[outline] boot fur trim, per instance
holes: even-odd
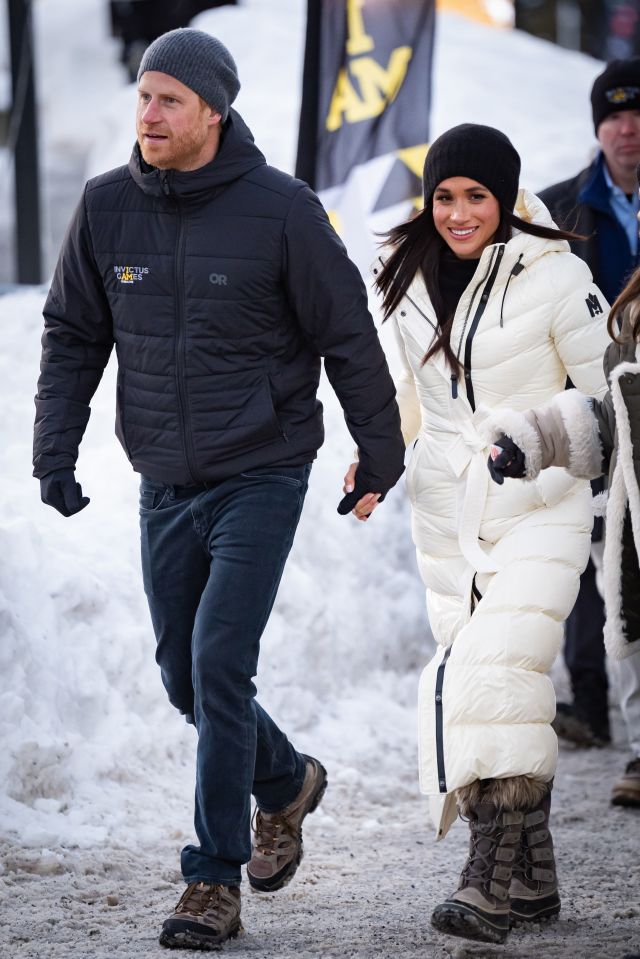
[[[498,779],[476,780],[470,784],[457,790],[456,795],[459,810],[462,815],[468,818],[474,808],[478,803],[483,802],[495,804],[498,808],[509,811],[527,811],[535,808],[550,790],[550,783],[534,779],[528,776],[517,776]]]

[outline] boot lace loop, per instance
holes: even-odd
[[[255,837],[254,841],[255,847],[261,854],[267,856],[275,854],[280,841],[285,835],[293,839],[297,839],[297,831],[282,813],[269,814],[267,819],[256,806],[252,819],[252,826]]]
[[[188,886],[176,907],[176,913],[185,912],[196,915],[201,915],[213,906],[219,903],[222,890],[222,885],[211,885],[200,882],[196,882],[188,885]]]
[[[499,838],[492,834],[491,829],[479,824],[474,823],[471,831],[470,850],[468,859],[463,870],[463,874],[467,880],[472,877],[480,879],[484,883],[490,882],[492,873],[495,863],[494,847],[500,844]],[[486,844],[483,852],[480,848],[481,843]]]

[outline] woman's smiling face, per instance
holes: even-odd
[[[500,209],[498,201],[488,189],[476,181],[465,177],[456,176],[440,182],[433,193],[433,218],[436,229],[456,256],[462,259],[477,259],[494,238],[500,221]]]

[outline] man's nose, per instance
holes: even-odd
[[[150,100],[145,107],[142,113],[142,120],[147,123],[152,123],[157,121],[159,112],[156,102],[154,100]]]

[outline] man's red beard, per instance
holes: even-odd
[[[138,141],[143,158],[145,162],[160,169],[173,169],[179,167],[189,166],[191,161],[197,157],[207,142],[208,133],[199,129],[183,133],[179,135],[167,135],[166,139],[159,140],[153,145],[144,139],[144,134],[156,131],[138,129]]]

